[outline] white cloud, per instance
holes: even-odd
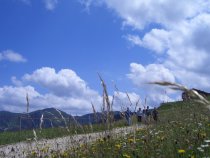
[[[7,50],[0,52],[0,61],[3,60],[5,60],[13,62],[26,62],[27,61],[22,55],[18,53],[13,51],[14,50]]]
[[[159,54],[161,53],[165,55],[163,64],[166,68],[170,70],[177,79],[179,81],[183,84],[190,87],[194,87],[204,89],[210,89],[210,86],[207,81],[210,79],[209,71],[210,73],[210,66],[209,62],[210,58],[210,48],[208,44],[206,44],[210,42],[210,14],[201,14],[189,20],[188,20],[181,24],[176,28],[172,29],[169,31],[164,31],[161,29],[153,29],[149,32],[145,34],[142,41],[138,35],[134,38],[141,42],[135,42],[136,40],[132,40],[128,35],[128,40],[139,46],[145,47]]]
[[[170,96],[170,95],[174,95],[175,92],[173,91],[167,91],[168,93],[166,94],[165,92],[166,90],[163,88],[162,87],[149,84],[148,85],[149,82],[160,81],[166,81],[175,82],[175,77],[173,73],[163,65],[159,64],[150,64],[146,66],[144,66],[140,64],[135,63],[131,63],[130,66],[130,72],[127,76],[139,89],[143,89],[144,93],[144,96],[141,97],[147,97],[148,105],[153,106],[158,106],[158,104],[164,102],[173,100]]]
[[[44,3],[47,10],[54,10],[58,2],[58,0],[43,0]]]
[[[167,31],[162,29],[153,29],[143,37],[143,39],[136,35],[128,35],[127,38],[129,41],[136,45],[140,46],[145,47],[157,53],[157,54],[161,54],[165,52],[169,47],[170,37],[170,32]]]
[[[130,73],[128,74],[127,75],[130,80],[131,78],[131,82],[132,80],[134,84],[140,87],[145,85],[146,84],[150,82],[159,81],[166,81],[175,82],[175,77],[172,72],[163,65],[159,64],[150,64],[144,67],[143,65],[135,63],[131,63],[130,66]]]
[[[38,69],[31,74],[26,74],[23,76],[23,80],[25,81],[29,81],[34,82],[39,84],[43,87],[50,91],[50,93],[52,93],[58,96],[63,96],[78,97],[84,97],[89,98],[89,96],[97,96],[98,94],[97,92],[89,88],[86,82],[79,77],[73,70],[67,69],[63,69],[57,72],[56,73],[55,69],[47,67],[43,67],[43,68]]]
[[[26,93],[29,93],[31,97],[38,97],[39,95],[39,93],[35,91],[35,89],[31,86],[20,87],[4,86],[5,87],[0,87],[0,101],[1,109],[3,110],[7,110],[11,111],[13,109],[9,109],[12,107],[16,109],[13,110],[16,112],[20,111],[24,111],[24,110],[26,103]]]
[[[157,61],[154,62],[160,62],[177,80],[175,80],[182,83],[180,84],[186,84],[186,86],[210,90],[210,85],[206,82],[210,80],[210,44],[210,15],[209,11],[210,7],[210,1],[202,0],[186,0],[182,1],[166,0],[158,0],[154,1],[150,0],[132,0],[134,1],[126,0],[102,0],[102,4],[122,19],[122,25],[135,30],[135,33],[126,35],[127,39],[133,44],[138,46],[146,48],[157,54]],[[91,3],[98,2],[100,0],[96,0]],[[140,77],[146,76],[149,74],[145,74]],[[160,71],[158,69],[152,72]],[[148,65],[143,67],[148,67]]]
[[[26,112],[26,93],[30,94],[29,95],[30,109],[30,111],[34,111],[34,110],[52,107],[60,109],[72,114],[79,114],[77,115],[88,113],[86,112],[91,112],[91,106],[90,101],[85,98],[63,97],[48,93],[46,94],[41,94],[34,89],[34,87],[30,86],[15,87],[9,86],[5,86],[0,88],[0,98],[1,110],[6,110],[16,112]]]
[[[85,114],[92,111],[91,102],[94,104],[97,111],[100,111],[102,101],[101,97],[98,92],[90,88],[85,81],[80,78],[73,70],[67,69],[63,69],[57,72],[53,68],[45,67],[36,70],[31,74],[27,74],[23,75],[22,79],[20,80],[13,76],[11,79],[15,86],[6,86],[0,87],[0,100],[1,110],[18,111],[22,112],[25,111],[26,99],[26,93],[30,94],[29,95],[30,101],[30,111],[34,110],[46,108],[50,107],[54,107],[65,111],[72,114]],[[36,90],[37,84],[39,84],[42,89],[45,88],[45,93],[41,93]],[[34,87],[30,85],[31,83]]]
[[[61,104],[61,105],[66,107],[65,102],[68,102],[67,105],[72,105],[68,108],[73,107],[81,109],[83,108],[87,110],[90,106],[90,102],[93,101],[96,105],[98,110],[100,105],[100,102],[99,104],[101,98],[98,93],[98,92],[90,88],[85,81],[80,78],[73,70],[67,69],[63,69],[57,72],[52,68],[46,67],[42,67],[44,68],[38,69],[31,74],[26,74],[22,77],[23,81],[26,81],[35,83],[40,85],[47,90],[48,90],[50,95],[46,95],[49,97],[53,95],[57,97],[56,101],[57,99],[58,101],[60,97],[66,101],[59,100],[56,104]]]
[[[132,35],[130,34],[125,37],[125,38],[133,44],[135,45],[142,46],[143,44],[143,43],[139,36],[135,35]]]
[[[44,67],[34,71],[30,74],[26,74],[22,76],[21,80],[18,80],[14,75],[11,79],[14,85],[15,86],[6,86],[0,87],[0,110],[5,110],[19,112],[26,112],[26,94],[28,93],[29,97],[30,107],[30,111],[46,108],[53,107],[63,110],[74,115],[80,115],[92,112],[91,102],[94,104],[96,111],[101,111],[102,107],[102,98],[97,91],[90,88],[85,81],[78,76],[73,70],[69,69],[62,69],[58,72],[53,68],[48,67]],[[136,102],[141,99],[139,95],[133,92],[129,92],[127,93],[118,91],[113,93],[115,97],[113,107],[114,110],[125,110],[126,106],[130,106],[130,102],[127,95],[128,94],[130,99],[132,103],[131,109],[134,110]],[[44,93],[39,92],[36,90],[40,88],[45,89]],[[112,101],[112,97],[110,93],[110,101]],[[140,101],[139,106],[142,106]],[[36,89],[35,87],[40,87]],[[32,84],[33,86],[29,85]]]
[[[95,3],[100,2],[107,6],[110,9],[116,12],[118,16],[122,17],[124,25],[129,25],[137,29],[144,29],[145,26],[151,23],[154,23],[159,24],[163,26],[171,26],[176,25],[176,24],[181,22],[187,18],[191,18],[195,16],[204,10],[209,8],[209,2],[208,2],[204,0],[189,0],[181,1],[177,2],[173,0],[155,0],[157,1],[150,0],[144,1],[146,0],[132,0],[134,1],[126,0],[95,0],[91,3],[97,2]],[[90,0],[86,1],[87,2]]]

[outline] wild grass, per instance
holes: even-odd
[[[158,109],[159,113],[159,120],[157,124],[150,123],[146,128],[138,129],[133,130],[137,130],[131,134],[128,134],[120,138],[111,137],[104,139],[99,139],[95,142],[91,144],[86,144],[82,145],[78,148],[72,148],[60,154],[64,157],[123,157],[127,158],[136,157],[172,157],[184,157],[188,158],[203,157],[210,157],[210,120],[209,101],[205,98],[193,90],[189,90],[183,86],[166,82],[164,83],[157,82],[154,84],[160,84],[166,86],[171,86],[172,89],[180,90],[184,91],[190,95],[194,99],[187,102],[183,101],[179,102],[162,104]],[[61,155],[55,155],[56,157]]]
[[[135,135],[132,133],[119,138],[112,137],[104,139],[99,139],[95,142],[91,144],[84,144],[79,147],[72,148],[60,154],[64,157],[107,157],[122,158],[153,157],[164,157],[168,158],[179,157],[193,158],[198,157],[206,157],[210,156],[210,113],[208,109],[203,105],[195,102],[177,102],[175,103],[170,103],[164,104],[158,109],[159,113],[159,122],[156,124],[152,123],[144,128],[140,129],[137,129]],[[61,156],[55,154],[55,158]]]

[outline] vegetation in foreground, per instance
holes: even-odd
[[[66,151],[61,153],[52,151],[51,157],[108,157],[122,158],[155,157],[172,157],[183,157],[187,158],[206,157],[210,157],[210,114],[209,110],[203,105],[193,102],[178,102],[174,103],[170,103],[164,104],[159,108],[159,119],[158,124],[152,123],[145,128],[139,129],[132,133],[120,138],[116,139],[111,136],[106,138],[102,138],[91,144],[81,144],[78,148],[78,146],[73,147]],[[33,151],[30,157],[37,157],[39,151]]]

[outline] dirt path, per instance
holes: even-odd
[[[26,142],[22,142],[14,144],[8,145],[0,146],[0,157],[3,158],[26,158],[28,154],[32,152],[33,151],[40,151],[44,149],[48,149],[48,156],[51,152],[52,151],[56,151],[61,152],[66,150],[73,146],[92,142],[97,140],[97,139],[106,137],[109,135],[116,137],[124,136],[129,133],[130,133],[139,128],[143,128],[143,126],[131,126],[129,127],[117,128],[112,130],[109,132],[106,131],[94,133],[76,135],[51,139],[45,139],[37,141]],[[41,155],[45,154],[40,152],[40,156]]]

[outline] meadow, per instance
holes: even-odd
[[[205,105],[196,103],[192,101],[186,102],[179,102],[161,104],[163,105],[158,109],[159,113],[159,120],[156,124],[153,120],[145,128],[141,128],[137,130],[130,134],[126,134],[126,136],[119,138],[111,137],[98,139],[97,141],[90,144],[84,144],[77,146],[71,148],[62,153],[53,153],[52,157],[103,157],[126,158],[133,158],[144,157],[148,158],[155,157],[164,157],[168,158],[179,157],[187,158],[206,157],[210,157],[210,112]],[[34,158],[36,155],[34,152]]]

